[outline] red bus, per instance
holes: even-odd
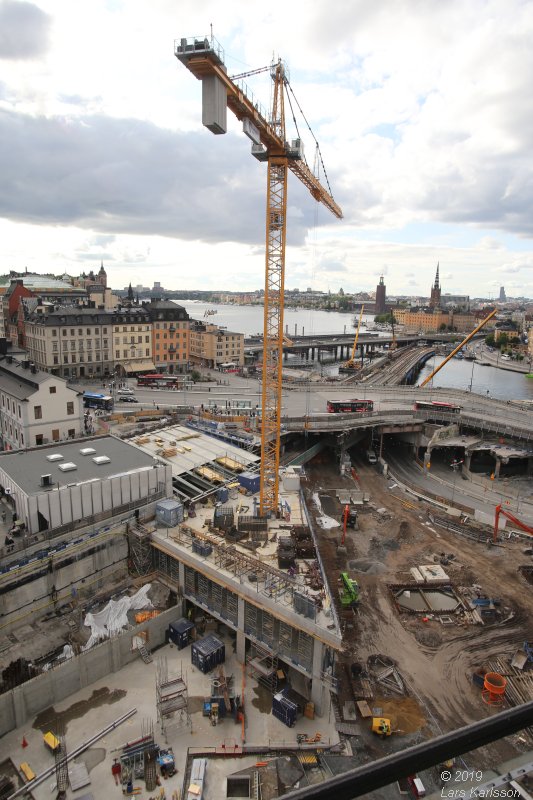
[[[365,400],[352,399],[348,400],[327,400],[327,411],[331,413],[369,412],[373,410],[373,400]]]
[[[461,406],[449,403],[437,401],[422,401],[416,400],[414,406],[414,410],[435,411],[442,411],[450,413],[459,413],[462,408]]]
[[[137,386],[141,387],[142,386],[146,387],[159,388],[176,389],[181,387],[185,381],[185,377],[183,376],[160,374],[146,374],[137,376]]]

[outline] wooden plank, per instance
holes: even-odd
[[[358,700],[356,703],[360,714],[363,718],[367,718],[372,717],[372,712],[368,704],[365,700]]]

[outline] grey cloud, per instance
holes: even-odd
[[[42,56],[46,53],[49,43],[49,34],[51,18],[37,6],[29,2],[21,2],[17,0],[2,0],[0,4],[0,59],[19,60],[30,59]]]
[[[177,133],[161,129],[148,122],[95,115],[76,119],[45,119],[0,112],[0,215],[11,220],[43,224],[68,224],[112,234],[124,233],[151,234],[212,242],[236,241],[258,246],[264,242],[266,167],[251,157],[247,141],[230,134],[224,137],[213,137],[205,132]],[[293,245],[303,244],[308,227],[313,227],[313,204],[304,188],[290,176],[288,192],[293,206],[304,206],[302,219],[292,218],[288,231],[288,242]]]

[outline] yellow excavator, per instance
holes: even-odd
[[[361,368],[362,364],[355,361],[355,358],[359,335],[360,328],[363,315],[364,311],[364,305],[362,305],[358,323],[353,346],[351,356],[344,364],[339,367],[339,373],[351,373]]]

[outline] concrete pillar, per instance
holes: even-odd
[[[323,655],[324,645],[318,640],[314,638],[313,649],[313,657],[311,691],[311,700],[314,704],[316,716],[321,716],[324,703],[324,699],[325,688],[322,680],[323,662]]]
[[[465,453],[465,457],[463,467],[463,471],[465,471],[469,472],[470,470],[471,461],[472,457],[472,453]]]
[[[245,607],[245,603],[244,599],[239,597],[238,600],[238,606],[236,648],[236,657],[239,663],[244,664],[245,662],[245,655],[246,639],[244,631]]]
[[[500,474],[501,464],[501,459],[497,458],[496,457],[496,462],[494,470],[494,476],[496,480],[499,476]]]
[[[184,590],[185,586],[185,566],[183,562],[179,561],[178,565],[179,587]]]

